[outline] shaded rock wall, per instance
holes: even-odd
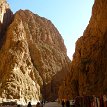
[[[97,95],[99,96],[103,94],[107,94],[107,72],[107,0],[95,0],[94,7],[93,5],[92,11],[92,15],[89,24],[84,32],[83,36],[78,39],[76,43],[76,47],[75,52],[73,56],[73,60],[71,66],[71,72],[66,80],[66,86],[68,90],[68,93],[70,93],[70,97],[74,97],[80,95]],[[61,93],[64,92],[67,94],[64,95],[67,95],[68,94],[64,91],[62,87],[65,87],[65,85],[60,87],[59,96],[61,96],[65,94]],[[61,91],[62,89],[62,92]]]

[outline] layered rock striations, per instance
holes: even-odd
[[[71,66],[71,72],[65,82],[66,86],[65,85],[61,86],[59,92],[59,96],[62,97],[67,96],[67,92],[69,93],[72,98],[79,95],[81,96],[86,95],[94,95],[99,96],[105,94],[107,94],[107,54],[107,0],[95,0],[94,7],[93,5],[92,11],[92,15],[89,24],[84,32],[83,36],[78,39],[76,43],[76,47],[75,52],[73,56],[73,60]],[[66,92],[63,89],[65,88],[63,87],[67,87]],[[64,94],[63,94],[64,92],[66,93]]]
[[[17,99],[23,102],[33,101],[38,100],[42,97],[46,98],[47,99],[53,99],[57,98],[58,91],[59,87],[63,80],[65,75],[69,72],[69,67],[70,61],[68,57],[67,58],[66,50],[63,39],[57,30],[52,23],[48,20],[35,14],[34,14],[28,10],[19,10],[19,11],[15,13],[14,18],[13,18],[11,23],[6,30],[5,34],[2,36],[5,36],[2,46],[0,50],[0,97],[4,99]]]

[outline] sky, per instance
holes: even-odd
[[[83,35],[83,33],[87,26],[89,22],[91,15],[92,8],[94,1],[95,0],[25,0],[7,0],[7,1],[9,4],[11,9],[14,13],[20,9],[24,9],[23,10],[27,9],[38,15],[46,18],[52,21],[52,22],[58,30],[63,38],[64,39],[64,43],[67,49],[67,54],[71,60],[72,58],[72,56],[75,51],[75,44],[78,38]]]

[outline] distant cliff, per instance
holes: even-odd
[[[6,1],[7,0],[0,0],[0,49],[1,47],[3,42],[3,38],[4,40],[5,38],[4,34],[7,28],[11,22],[12,20],[13,14],[9,7],[9,6]]]
[[[23,102],[34,101],[38,100],[42,97],[46,98],[48,100],[57,98],[59,86],[62,82],[64,79],[65,75],[69,72],[70,68],[70,61],[68,57],[67,58],[66,48],[64,44],[64,42],[61,36],[57,30],[52,23],[48,20],[35,14],[34,14],[28,10],[19,10],[19,11],[15,13],[12,17],[10,12],[5,13],[6,16],[11,15],[5,21],[11,20],[11,24],[10,22],[9,25],[4,27],[5,31],[6,32],[1,35],[6,39],[1,39],[2,41],[0,52],[0,97],[4,99],[17,99]],[[0,19],[2,24],[4,24],[4,23],[0,17]],[[6,8],[5,11],[7,10]]]
[[[75,52],[73,56],[73,60],[71,66],[71,71],[67,78],[66,77],[66,81],[64,85],[60,87],[59,94],[60,97],[72,97],[72,98],[79,95],[96,95],[101,96],[99,95],[107,94],[107,0],[95,0],[94,6],[93,6],[92,10],[92,14],[89,24],[84,32],[83,36],[78,39],[76,43],[76,47]],[[63,94],[64,92],[66,93],[64,94]],[[68,92],[69,94],[69,95],[67,94]],[[63,89],[66,88],[65,90]],[[64,91],[66,90],[66,92]]]

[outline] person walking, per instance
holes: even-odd
[[[43,107],[44,102],[43,101],[42,99],[41,103],[41,107]]]
[[[62,105],[62,107],[64,107],[65,103],[63,99],[61,103]]]
[[[70,103],[68,99],[66,102],[66,107],[70,107]]]
[[[28,107],[32,107],[31,102],[29,102],[27,106]]]
[[[40,102],[37,102],[36,107],[41,107],[41,106]]]
[[[45,98],[43,101],[43,102],[45,106],[45,101],[46,103]]]

